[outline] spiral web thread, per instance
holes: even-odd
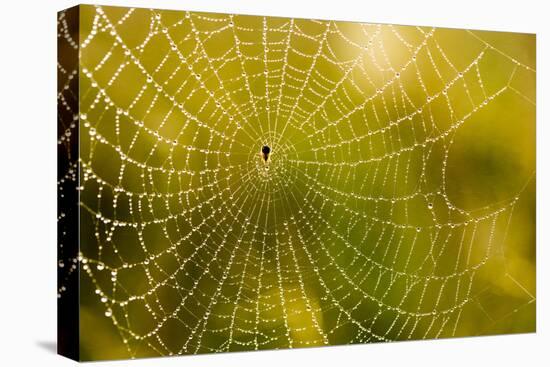
[[[456,66],[438,35],[441,30],[432,28],[132,9],[90,7],[82,16],[90,23],[80,31],[80,44],[63,31],[59,35],[80,50],[80,108],[58,142],[65,145],[80,122],[80,202],[82,221],[81,252],[78,258],[59,262],[70,277],[80,265],[83,291],[88,293],[95,312],[113,325],[130,357],[264,349],[462,336],[461,320],[470,313],[483,313],[494,322],[535,302],[535,297],[503,268],[498,277],[508,277],[524,292],[522,300],[496,319],[477,299],[485,286],[476,276],[494,261],[505,261],[505,238],[521,191],[503,201],[472,210],[456,207],[446,191],[447,159],[457,130],[503,95],[535,105],[514,83],[516,72],[535,74],[535,70],[485,41],[475,32],[453,30],[475,50],[467,63]],[[483,62],[489,57],[507,66],[497,81],[487,85]],[[260,147],[271,146],[269,163],[261,159]],[[77,180],[76,165],[59,184]],[[70,82],[79,73],[58,67]],[[134,21],[147,33],[129,32]],[[57,95],[61,104],[67,96],[64,89]],[[63,13],[58,19],[63,30]]]

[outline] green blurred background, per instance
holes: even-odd
[[[535,35],[524,34],[215,14],[106,7],[80,6],[80,56],[81,251],[83,258],[80,298],[81,358],[89,360],[437,338],[535,331]],[[268,163],[264,163],[259,151],[264,144],[273,149]]]

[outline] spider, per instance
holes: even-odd
[[[271,150],[269,146],[265,145],[264,145],[261,150],[263,157],[264,161],[267,163],[269,156]]]

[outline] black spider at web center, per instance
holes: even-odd
[[[267,162],[269,154],[271,150],[269,146],[265,145],[264,145],[261,150],[263,155],[264,161],[266,161]]]

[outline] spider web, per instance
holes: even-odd
[[[513,215],[527,181],[504,199],[468,208],[457,203],[448,187],[460,185],[447,175],[458,131],[502,98],[535,106],[530,94],[514,83],[518,75],[535,76],[534,68],[487,42],[478,32],[417,27],[119,8],[83,7],[80,35],[80,108],[58,142],[66,145],[80,120],[80,158],[59,183],[60,191],[67,182],[79,182],[81,232],[79,258],[59,261],[69,278],[80,263],[82,305],[116,329],[129,356],[167,355],[448,337],[484,333],[463,327],[468,320],[484,317],[494,324],[535,302],[535,296],[507,271],[505,245]],[[498,313],[483,303],[480,296],[489,287],[488,268],[494,278],[511,280],[522,295]],[[463,44],[464,54],[458,63],[449,34]],[[268,161],[263,160],[259,149],[266,144],[272,149]],[[58,64],[62,74],[77,77],[78,70],[68,71]],[[67,31],[58,35],[78,47]],[[486,66],[493,61],[503,66],[494,71]],[[64,88],[57,97],[62,103],[67,97]],[[62,12],[59,28],[67,30]]]

